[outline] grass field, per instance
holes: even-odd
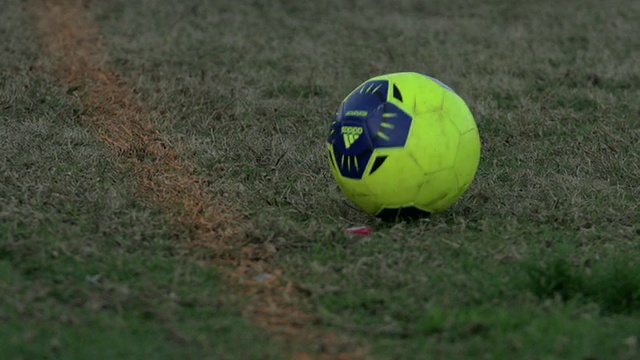
[[[593,1],[437,0],[296,2],[292,1],[83,1],[82,10],[95,26],[105,58],[96,71],[113,70],[138,104],[134,107],[190,169],[178,179],[198,179],[196,189],[216,203],[218,210],[238,219],[223,244],[185,219],[188,201],[156,201],[152,189],[168,189],[145,166],[162,169],[166,161],[150,152],[142,155],[126,153],[106,140],[105,123],[120,121],[108,109],[94,106],[110,100],[87,79],[66,79],[56,69],[56,56],[47,51],[47,35],[37,24],[43,1],[0,0],[0,229],[0,359],[67,358],[356,359],[635,359],[640,357],[640,75],[640,2],[629,0]],[[343,97],[369,76],[405,70],[425,72],[451,85],[468,103],[477,120],[484,148],[479,170],[471,189],[447,212],[415,223],[384,224],[353,209],[340,193],[330,172],[324,143],[332,117]],[[371,237],[344,236],[343,228],[364,223],[377,230]],[[274,319],[255,310],[273,301],[273,309],[291,313]],[[276,279],[264,286],[246,281],[267,273]],[[155,187],[141,186],[140,173],[155,177]],[[54,0],[62,8],[76,1]]]

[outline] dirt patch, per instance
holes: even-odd
[[[213,260],[227,272],[231,288],[252,297],[252,303],[245,311],[248,317],[286,341],[294,349],[313,345],[318,349],[312,353],[295,353],[294,359],[356,359],[365,358],[367,353],[334,333],[320,332],[313,326],[317,319],[311,314],[301,310],[304,296],[295,284],[287,280],[269,259],[274,250],[260,245],[243,245],[242,217],[231,204],[223,204],[209,193],[208,186],[203,179],[194,174],[194,166],[183,158],[153,123],[152,116],[137,100],[132,88],[125,79],[109,67],[107,53],[101,43],[97,24],[86,14],[91,2],[75,0],[32,0],[29,5],[42,37],[43,50],[52,60],[52,71],[66,87],[69,94],[78,98],[83,106],[78,118],[107,144],[119,162],[135,174],[141,199],[149,204],[163,209],[178,224],[188,229],[192,244],[214,248],[223,255]]]

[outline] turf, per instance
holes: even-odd
[[[640,39],[640,5],[632,1],[598,2],[435,1],[273,2],[115,1],[92,3],[88,10],[99,24],[111,65],[132,82],[138,97],[176,148],[226,201],[235,202],[247,217],[248,242],[273,246],[272,261],[302,289],[307,310],[319,318],[316,327],[336,332],[370,348],[371,358],[390,359],[430,358],[629,359],[638,357],[640,283],[638,259],[640,178]],[[18,2],[9,1],[0,30],[11,40],[2,44],[2,134],[8,134],[1,145],[0,277],[3,288],[0,349],[16,357],[54,353],[85,358],[92,351],[110,358],[120,353],[178,355],[244,356],[284,358],[287,352],[239,316],[243,301],[226,293],[214,270],[193,259],[195,250],[181,249],[185,234],[165,224],[166,211],[146,207],[136,200],[131,179],[77,121],[78,103],[33,66],[41,59],[34,33]],[[367,77],[402,70],[422,71],[445,81],[466,99],[477,119],[484,147],[478,176],[468,192],[448,212],[416,223],[383,224],[351,208],[337,189],[326,160],[324,142],[333,113],[344,96]],[[342,228],[365,223],[377,229],[372,237],[347,237]],[[194,300],[185,304],[170,298],[172,292]]]

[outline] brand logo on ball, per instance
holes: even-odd
[[[344,126],[341,128],[341,132],[343,135],[344,142],[347,149],[354,143],[355,143],[363,132],[363,128],[362,127],[352,126]]]
[[[364,110],[350,110],[345,113],[345,116],[354,116],[365,117],[367,116],[369,112]]]

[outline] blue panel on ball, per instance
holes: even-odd
[[[357,156],[349,156],[342,153],[333,146],[334,151],[333,152],[335,156],[336,166],[340,172],[344,177],[355,179],[361,179],[363,176],[368,163],[373,152],[369,151],[362,153]]]
[[[352,113],[352,111],[371,111],[375,109],[383,103],[387,101],[387,97],[389,84],[387,80],[372,80],[366,82],[354,90],[345,100],[342,105],[338,115],[341,116],[349,116],[356,113]]]
[[[406,144],[411,126],[412,121],[412,117],[393,103],[385,103],[367,119],[367,123],[368,131],[372,136],[374,148],[383,148],[402,147]]]
[[[332,124],[328,141],[332,146],[337,168],[343,176],[356,179],[362,178],[373,151],[378,148],[401,147],[405,145],[411,125],[411,117],[397,106],[387,101],[389,86],[389,82],[385,80],[373,80],[365,83],[352,92],[341,105],[336,115],[336,121]]]

